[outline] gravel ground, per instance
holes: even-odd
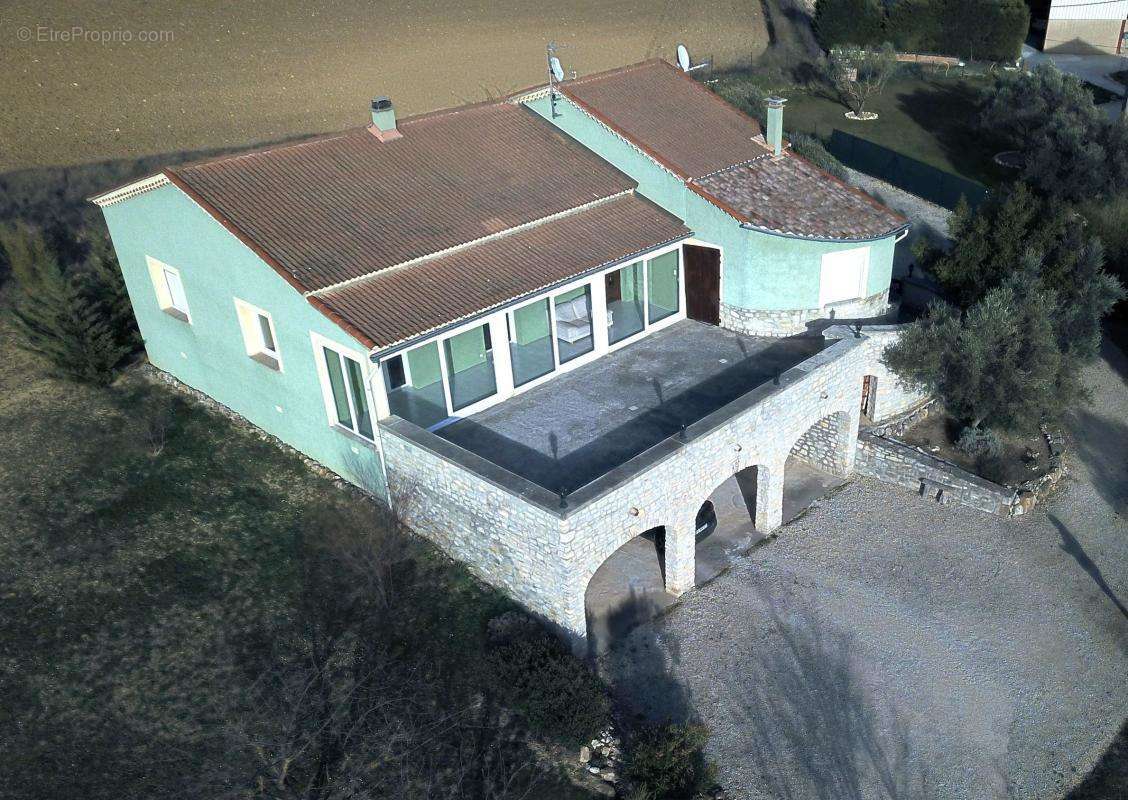
[[[637,630],[603,661],[627,707],[646,717],[699,716],[711,729],[710,755],[718,762],[721,782],[734,798],[1059,798],[1078,781],[1108,744],[1128,712],[1128,521],[1124,516],[1128,490],[1128,399],[1125,356],[1108,347],[1108,355],[1122,372],[1103,361],[1087,373],[1096,401],[1070,421],[1076,441],[1071,476],[1059,496],[1023,520],[1006,521],[965,508],[927,503],[907,492],[863,479],[856,480],[780,531],[779,537],[739,560],[730,572],[692,593],[667,616]]]

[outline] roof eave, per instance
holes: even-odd
[[[684,234],[608,261],[532,290],[499,302],[475,312],[450,321],[407,338],[381,346],[371,346],[370,359],[375,363],[394,354],[405,351],[415,345],[449,330],[503,309],[517,305],[539,294],[552,291],[560,286],[639,258],[659,249],[695,237],[695,232],[688,231]]]
[[[807,235],[774,229],[748,222],[740,222],[740,228],[778,237],[806,241],[828,243],[851,243],[860,244],[880,241],[899,234],[909,229],[910,223],[906,222],[886,232],[867,237],[847,236],[823,236]]]

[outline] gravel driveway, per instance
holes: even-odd
[[[859,478],[780,531],[780,536],[737,562],[731,571],[687,596],[671,614],[637,630],[602,663],[628,706],[647,716],[700,717],[709,727],[721,781],[735,798],[1056,798],[1077,782],[1110,741],[1128,712],[1128,522],[1123,515],[1128,494],[1128,388],[1120,375],[1128,373],[1123,355],[1106,346],[1122,373],[1102,362],[1087,372],[1096,400],[1070,421],[1076,441],[1071,477],[1058,497],[1023,521],[1005,521],[962,507],[930,504],[902,490]]]

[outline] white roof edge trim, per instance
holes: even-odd
[[[162,172],[155,175],[150,176],[102,194],[94,196],[88,199],[100,207],[115,204],[132,198],[138,195],[171,183],[167,176]]]

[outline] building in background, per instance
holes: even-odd
[[[1049,8],[1043,50],[1050,53],[1093,54],[1120,55],[1128,53],[1128,45],[1125,40],[1128,29],[1128,0],[1052,0]]]

